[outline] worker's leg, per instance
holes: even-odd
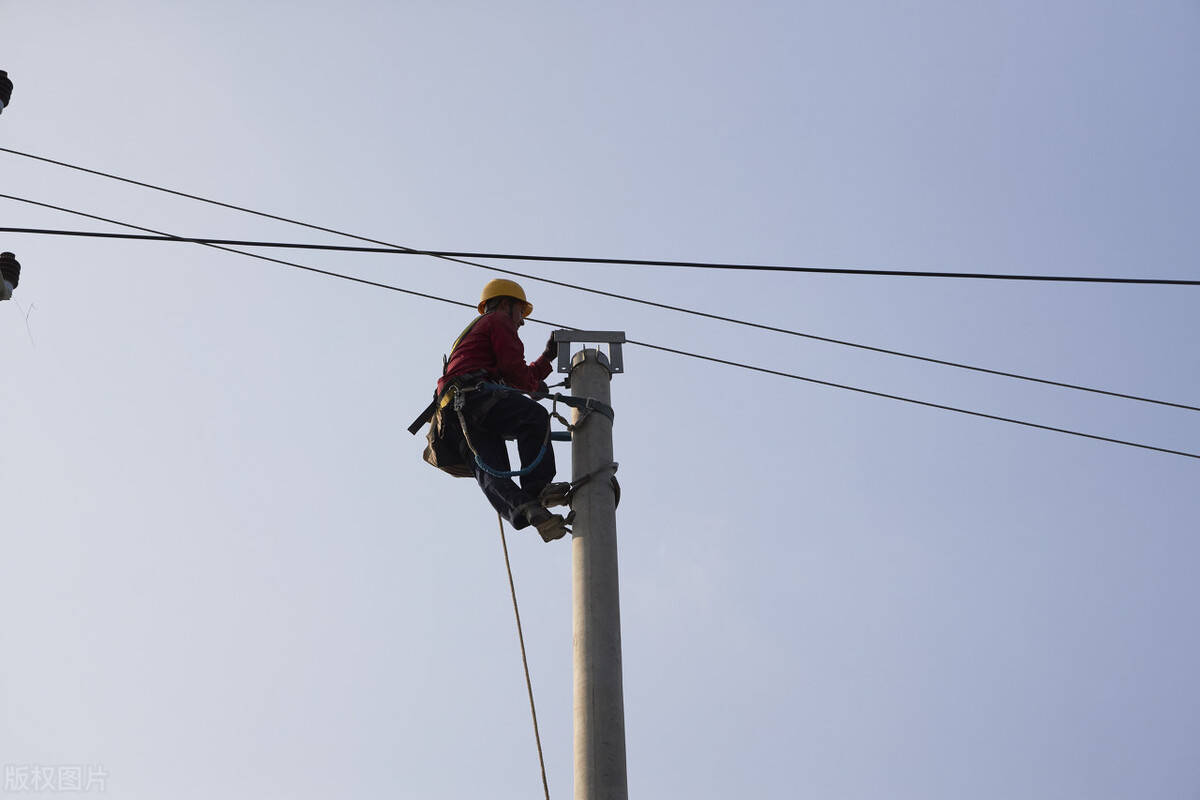
[[[473,442],[483,462],[496,471],[507,471],[511,468],[504,440],[516,438],[523,468],[536,460],[545,442],[545,450],[538,465],[528,474],[521,477],[521,488],[510,478],[498,478],[476,467],[476,477],[490,503],[518,530],[530,524],[523,513],[517,513],[518,508],[536,501],[539,493],[554,476],[555,468],[553,451],[546,438],[549,415],[538,403],[516,392],[502,392],[488,399],[482,394],[468,402],[467,413]],[[471,415],[473,403],[480,409],[490,405],[482,414]]]
[[[545,408],[535,401],[522,395],[513,395],[520,402],[514,409],[514,415],[519,415],[519,422],[514,428],[511,435],[516,437],[522,469],[533,463],[541,453],[541,459],[531,471],[520,477],[521,487],[534,498],[553,480],[556,471],[555,456],[552,444],[546,439],[551,418]]]
[[[476,479],[490,504],[517,529],[523,528],[529,524],[522,514],[517,514],[516,510],[533,499],[516,485],[510,478],[502,478],[490,474],[476,464],[475,469]],[[472,441],[480,457],[486,465],[499,472],[509,471],[510,463],[504,439],[499,435],[475,429],[472,433]]]

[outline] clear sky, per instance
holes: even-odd
[[[0,144],[413,247],[953,271],[1198,278],[1200,7],[1192,0],[1141,3],[313,2],[0,2],[0,64],[17,86],[0,120]],[[102,765],[110,796],[125,798],[531,798],[541,790],[495,516],[473,484],[431,470],[405,427],[427,402],[445,350],[471,315],[467,310],[191,246],[0,234],[25,267],[15,301],[0,304],[0,761],[9,766]],[[1199,461],[943,412],[631,347],[614,383],[629,779],[631,797],[893,799],[1194,798],[1200,790]],[[825,336],[1198,406],[1197,288],[745,273],[532,263],[530,273]],[[983,375],[709,321],[525,281],[538,317],[844,384],[1180,450],[1200,453],[1200,414]],[[509,536],[553,797],[571,794],[570,544],[545,544],[527,531]],[[0,154],[0,191],[186,235],[338,242],[338,238]],[[473,303],[489,273],[432,259],[291,252],[294,260]],[[110,231],[106,225],[0,199],[0,225]],[[550,328],[523,328],[528,351],[540,350]]]

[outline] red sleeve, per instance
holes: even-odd
[[[488,331],[496,358],[496,368],[499,375],[507,384],[526,392],[536,391],[539,382],[551,373],[550,361],[541,356],[530,364],[526,364],[524,358],[524,347],[518,335],[515,323],[509,318],[500,314],[495,314],[495,321]]]

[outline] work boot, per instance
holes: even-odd
[[[549,483],[539,494],[539,500],[542,506],[549,508],[556,506],[564,506],[569,504],[569,497],[572,485],[568,482]]]
[[[566,526],[566,521],[562,515],[548,513],[548,518],[541,522],[535,524],[536,527],[544,542],[550,542],[564,537],[570,531]]]
[[[544,507],[537,503],[529,503],[522,506],[518,511],[522,512],[530,524],[536,528],[545,542],[553,541],[561,538],[568,532],[565,519],[560,515],[551,513]]]

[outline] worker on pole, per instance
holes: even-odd
[[[552,483],[556,471],[547,411],[526,393],[546,392],[544,380],[550,373],[558,349],[552,338],[537,359],[526,364],[523,344],[517,333],[533,309],[520,285],[510,280],[496,278],[485,285],[477,309],[479,313],[453,344],[435,391],[433,421],[425,460],[459,477],[473,474],[491,505],[518,530],[533,525],[546,543],[563,537],[568,531],[566,518],[548,511],[548,506],[565,505],[569,483]],[[506,444],[508,439],[516,439],[522,465],[520,470],[511,470]]]

